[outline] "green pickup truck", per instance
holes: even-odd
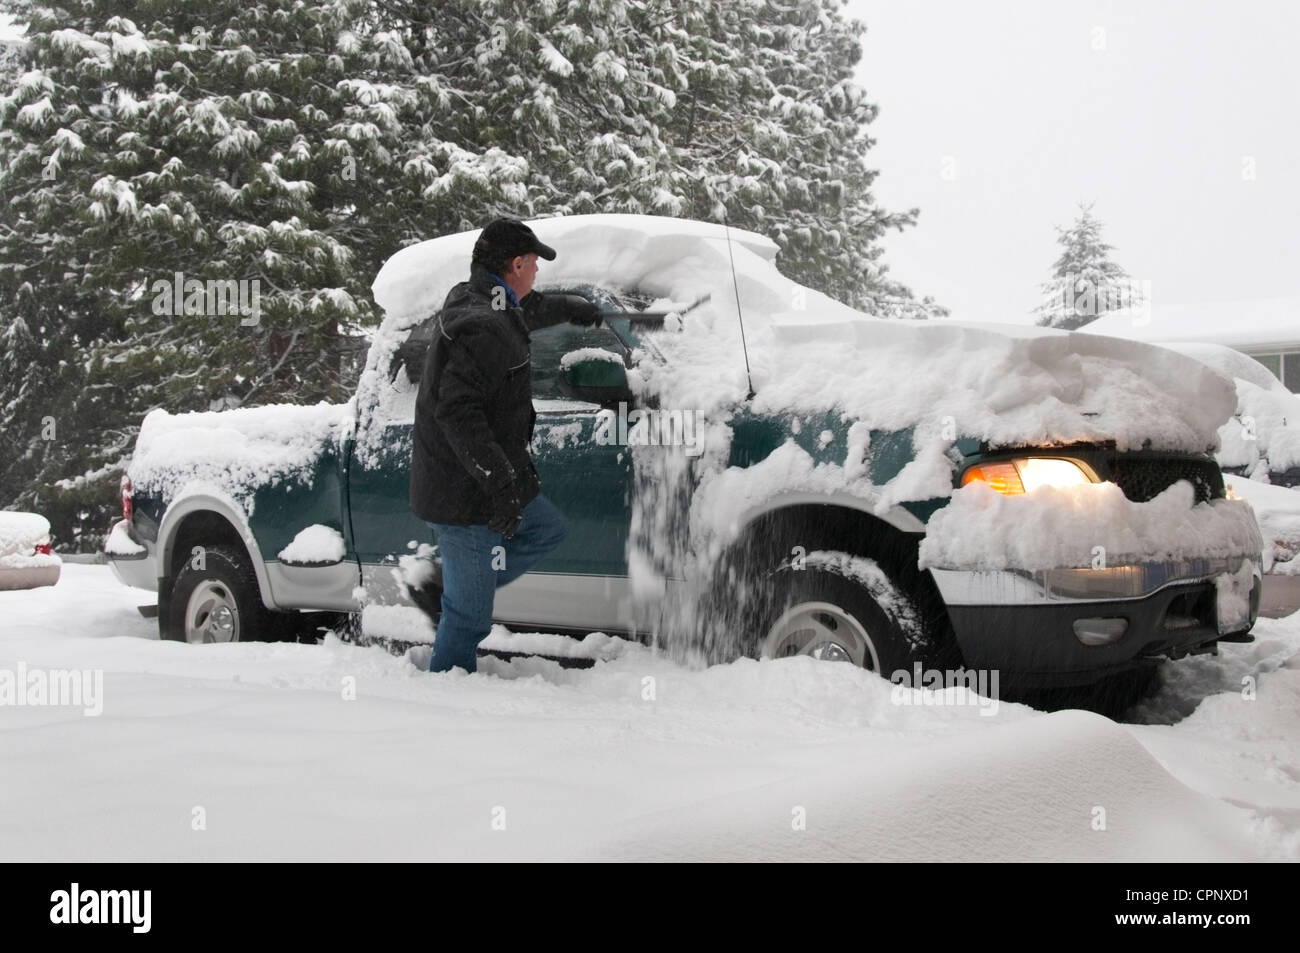
[[[707,660],[798,655],[852,662],[883,674],[933,665],[999,671],[1004,685],[1080,686],[1248,636],[1258,610],[1261,540],[1248,504],[1228,499],[1214,455],[1216,431],[1236,407],[1230,384],[1204,366],[1163,349],[1079,333],[871,319],[779,275],[774,244],[755,234],[671,219],[610,215],[536,221],[533,229],[561,254],[537,286],[592,296],[610,315],[603,327],[556,326],[533,333],[534,453],[544,492],[568,518],[569,536],[537,569],[497,593],[496,619],[510,628],[578,635],[600,630],[682,647]],[[356,613],[368,606],[406,606],[402,567],[432,535],[408,507],[409,458],[421,343],[446,289],[466,274],[474,232],[421,242],[394,255],[374,283],[384,313],[354,398],[343,406],[280,406],[146,417],[123,487],[124,516],[107,537],[108,558],[122,582],[158,592],[160,636],[194,643],[284,637],[321,612]]]

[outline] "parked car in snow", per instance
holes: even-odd
[[[1261,540],[1248,506],[1229,500],[1212,451],[1237,402],[1228,383],[1203,365],[1167,350],[1094,336],[1027,328],[875,320],[783,277],[775,267],[776,246],[765,237],[706,224],[637,216],[584,216],[533,223],[560,256],[541,273],[539,287],[586,294],[608,310],[606,327],[561,326],[533,332],[534,450],[544,491],[569,519],[569,537],[545,562],[497,594],[497,620],[517,629],[631,634],[708,659],[802,655],[853,662],[889,677],[927,667],[998,670],[1004,686],[1082,686],[1247,636],[1258,611]],[[355,397],[345,406],[273,407],[178,415],[155,410],[143,423],[108,558],[123,581],[159,592],[161,634],[193,641],[243,639],[293,628],[296,610],[345,611],[404,602],[400,566],[430,533],[408,510],[408,469],[420,349],[448,287],[466,275],[473,232],[412,245],[391,257],[373,286],[387,317],[375,337]],[[640,311],[664,316],[654,325],[632,316]]]
[[[1194,342],[1168,342],[1160,345],[1194,358],[1233,381],[1237,396],[1237,412],[1219,428],[1220,447],[1215,456],[1225,474],[1229,494],[1251,503],[1263,535],[1263,575],[1260,614],[1269,617],[1286,616],[1300,607],[1300,522],[1300,397],[1290,391],[1268,368],[1249,355],[1223,345]]]
[[[1237,412],[1219,429],[1221,447],[1216,456],[1224,472],[1246,476],[1258,481],[1286,487],[1300,486],[1300,397],[1290,391],[1267,367],[1248,355],[1223,345],[1172,341],[1161,345],[1200,361],[1233,381],[1237,395]]]
[[[1249,502],[1257,518],[1263,540],[1263,575],[1259,614],[1269,618],[1288,615],[1300,608],[1300,488],[1276,486],[1239,476],[1225,476],[1229,495]]]
[[[56,585],[61,573],[61,559],[51,551],[50,525],[44,516],[32,513],[0,511],[0,590],[26,589]]]

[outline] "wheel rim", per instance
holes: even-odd
[[[235,642],[239,640],[239,619],[238,608],[233,594],[228,587],[217,581],[209,580],[200,584],[191,595],[187,604],[185,620],[186,642],[197,643]]]
[[[858,619],[838,606],[823,602],[804,602],[787,609],[770,629],[763,643],[762,657],[779,658],[806,655],[826,661],[848,661],[873,671],[879,671],[879,658],[872,639]]]

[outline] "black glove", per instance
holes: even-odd
[[[604,319],[603,313],[599,307],[587,299],[577,295],[565,295],[568,314],[567,320],[571,323],[588,327],[595,327],[600,325]]]
[[[493,531],[499,533],[506,539],[512,538],[522,519],[522,504],[513,482],[490,496],[489,502],[491,513],[487,526]]]

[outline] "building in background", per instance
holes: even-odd
[[[1169,342],[1201,342],[1225,345],[1249,355],[1265,366],[1294,393],[1300,393],[1300,297],[1206,302],[1180,305],[1158,305],[1110,313],[1083,327],[1079,331],[1156,343]]]

